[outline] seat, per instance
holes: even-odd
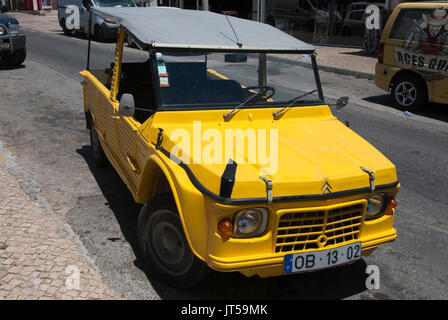
[[[131,85],[130,92],[134,98],[135,109],[143,109],[146,111],[138,110],[135,111],[134,118],[141,123],[147,120],[150,116],[155,110],[155,101],[153,91],[153,85],[152,81],[145,81],[141,82],[135,83]]]

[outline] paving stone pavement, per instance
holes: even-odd
[[[117,295],[103,284],[94,263],[78,248],[71,233],[59,218],[46,211],[39,203],[30,199],[21,189],[17,181],[8,171],[5,165],[7,161],[2,155],[0,161],[0,300],[23,299],[118,299]]]

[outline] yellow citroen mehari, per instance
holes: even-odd
[[[167,8],[94,8],[98,13],[120,24],[115,59],[108,68],[91,69],[89,63],[83,74],[84,109],[95,163],[100,166],[110,162],[129,189],[137,203],[144,204],[138,219],[138,245],[151,274],[172,286],[185,287],[197,284],[211,268],[223,272],[237,271],[247,276],[267,277],[317,270],[351,263],[370,253],[379,246],[396,238],[393,219],[396,204],[395,197],[399,187],[395,166],[370,144],[337,119],[324,100],[313,47],[266,24],[208,12]],[[125,61],[122,54],[131,52],[145,54],[145,61]],[[125,37],[129,33],[140,50],[123,48]],[[310,68],[297,63],[299,57],[310,61]],[[337,105],[342,108],[347,99],[339,99]]]

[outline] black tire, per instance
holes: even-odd
[[[138,221],[138,236],[139,250],[146,267],[151,275],[172,287],[181,288],[188,288],[193,287],[201,283],[205,278],[209,272],[209,268],[204,262],[197,258],[191,250],[185,236],[177,209],[171,196],[166,194],[156,196],[143,206],[140,213]]]
[[[65,19],[62,19],[61,22],[62,28],[64,35],[69,36],[73,33],[73,29],[69,29],[66,27],[66,23]]]
[[[96,130],[94,126],[93,121],[90,121],[90,139],[92,151],[92,154],[95,165],[99,167],[105,167],[108,163],[108,161],[100,142],[97,131]]]
[[[400,109],[408,111],[416,111],[420,109],[426,105],[428,101],[427,89],[426,82],[418,76],[411,74],[404,74],[398,76],[393,82],[391,89],[391,95],[396,104]]]
[[[25,61],[26,57],[26,49],[18,49],[13,52],[13,53],[6,56],[3,59],[4,64],[8,66],[18,66],[22,64]]]
[[[95,25],[94,30],[94,36],[96,41],[100,42],[104,42],[104,36],[102,28],[98,25]]]

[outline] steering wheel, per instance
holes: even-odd
[[[274,96],[275,94],[275,90],[273,87],[269,86],[250,86],[252,87],[247,87],[244,89],[248,90],[259,89],[259,95],[262,95],[268,92],[269,91],[271,91],[271,94],[266,97],[263,96],[264,99],[268,99]]]

